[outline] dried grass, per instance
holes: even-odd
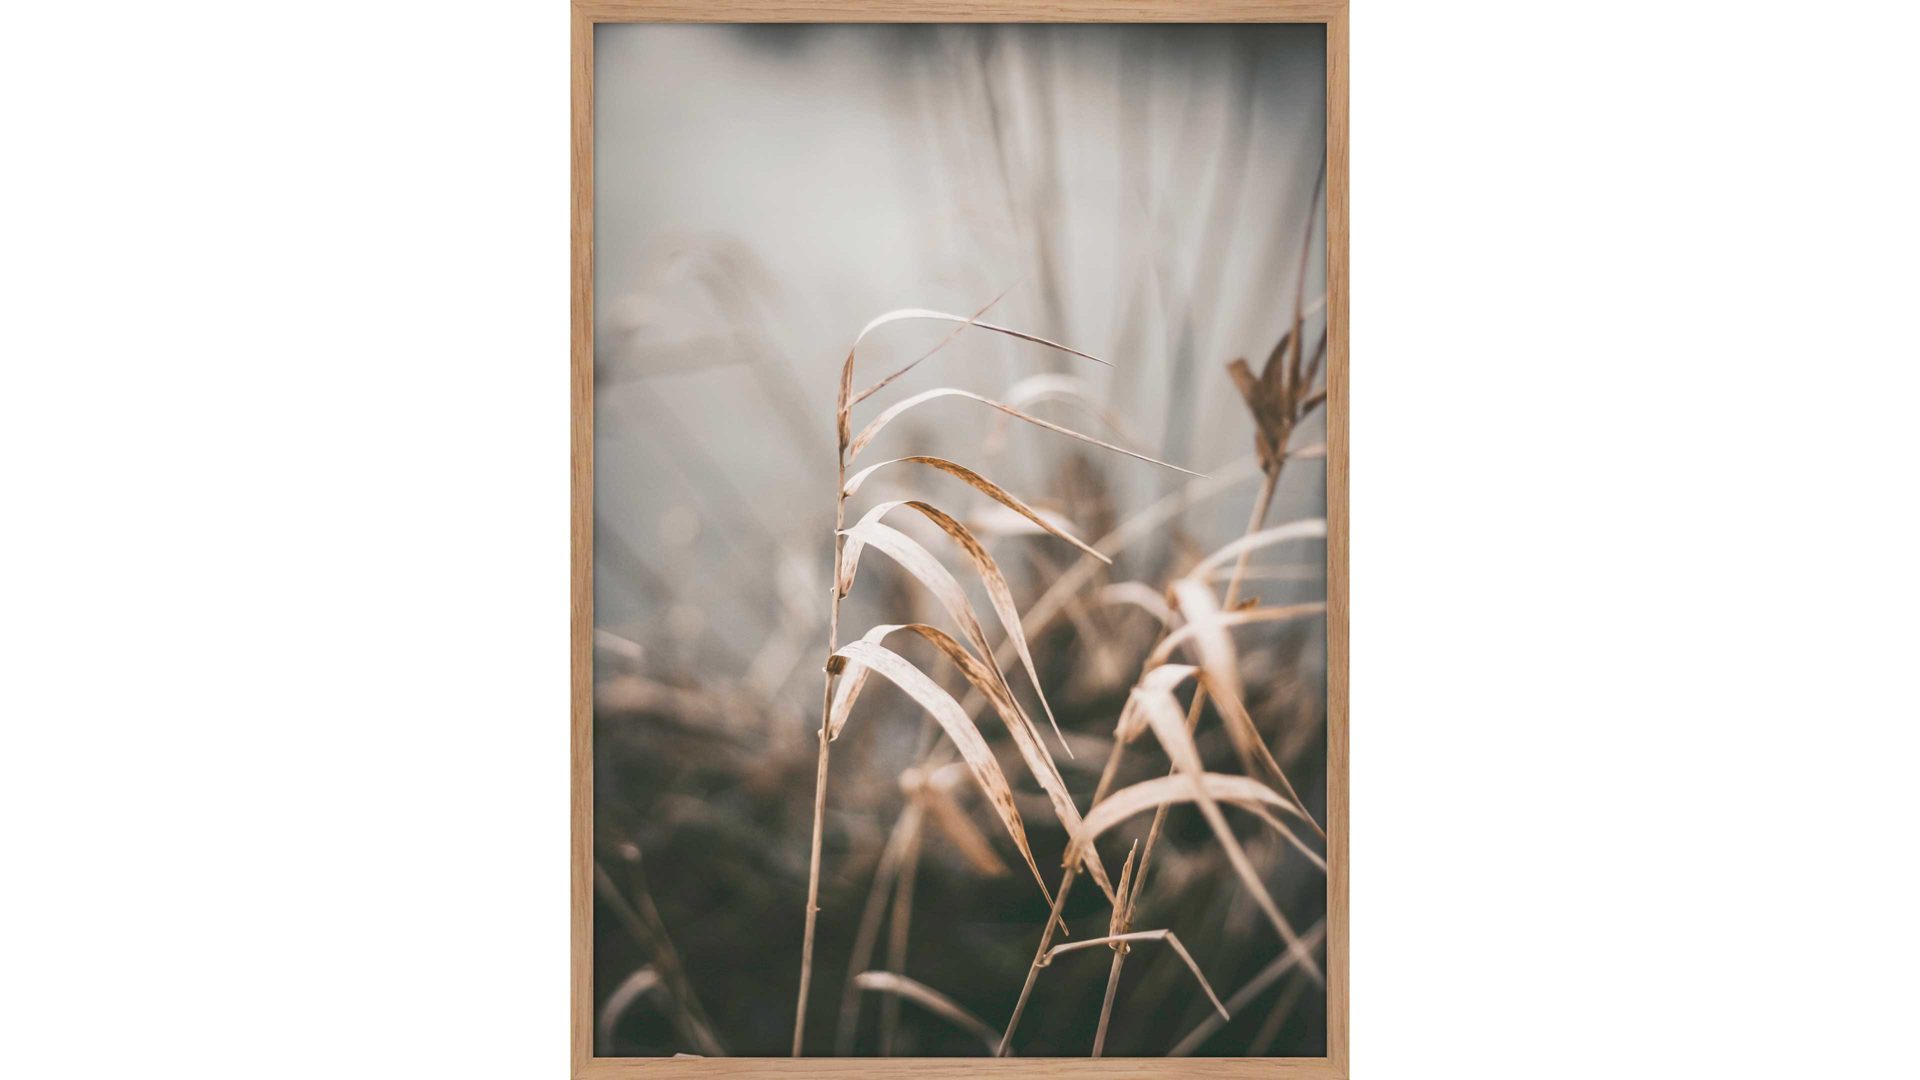
[[[847,732],[873,674],[896,687],[923,715],[919,763],[898,775],[905,802],[883,844],[875,833],[859,871],[866,898],[853,931],[833,1046],[843,1056],[858,1050],[862,992],[882,994],[876,1049],[885,1056],[927,1032],[900,1020],[900,1002],[909,1001],[973,1035],[994,1055],[1007,1055],[1043,970],[1064,954],[1107,944],[1112,956],[1093,1036],[1093,1055],[1104,1054],[1126,959],[1142,943],[1186,969],[1221,1022],[1237,1004],[1222,1003],[1187,943],[1171,925],[1133,929],[1148,889],[1181,891],[1194,874],[1210,874],[1256,907],[1282,948],[1274,967],[1323,982],[1312,935],[1298,934],[1222,808],[1248,815],[1322,874],[1324,833],[1258,724],[1243,678],[1241,628],[1311,620],[1325,611],[1323,602],[1237,605],[1239,583],[1256,577],[1311,586],[1313,574],[1249,569],[1249,558],[1281,543],[1324,538],[1324,520],[1262,526],[1289,449],[1262,427],[1256,454],[1206,476],[1033,415],[1027,408],[1047,402],[1079,410],[1133,441],[1077,378],[1050,373],[1019,380],[1002,401],[950,386],[921,391],[886,406],[855,433],[852,412],[969,329],[984,330],[1092,361],[1097,357],[1032,334],[979,320],[990,304],[969,318],[920,308],[889,312],[863,327],[841,370],[836,416],[839,444],[828,624],[792,1053],[804,1049],[818,938],[829,799],[829,751]],[[1076,521],[1112,521],[1112,516],[1070,490],[1069,513],[1014,494],[968,463],[916,452],[854,469],[855,461],[897,417],[943,397],[962,397],[1085,446],[1185,473],[1192,479],[1088,543]],[[964,873],[984,882],[1009,874],[999,844],[1011,844],[1049,910],[1008,1024],[998,1032],[945,994],[907,975],[912,926],[922,923],[916,967],[931,969],[953,926],[922,913],[921,873]],[[1257,475],[1263,479],[1245,535],[1209,553],[1182,555],[1185,573],[1171,578],[1099,581],[1117,557],[1147,540],[1164,540],[1184,514]],[[1078,640],[1091,664],[1131,687],[1118,696],[1111,741],[1087,730],[1084,718],[1070,731],[1059,703],[1063,640]],[[702,1053],[724,1053],[696,1013],[677,1000],[672,967],[645,965],[602,1002],[598,1020],[603,1045],[636,1001],[651,993]],[[856,354],[875,329],[909,319],[954,323],[941,343],[862,390],[853,390]],[[942,505],[916,491],[875,504],[849,523],[849,504],[882,469],[907,478],[909,464],[950,477],[999,517]],[[927,611],[841,640],[840,618],[869,548],[899,569],[867,603]],[[1021,696],[1031,692],[1069,763],[1076,745],[1106,757],[1084,812]],[[1293,383],[1318,361],[1290,337],[1275,349],[1288,398],[1255,380],[1263,410],[1285,405],[1295,421],[1313,397]],[[1032,548],[1038,578],[1023,584],[988,548],[995,536],[1072,546],[1076,559],[1060,567]],[[1173,870],[1149,877],[1170,808],[1192,806],[1206,825],[1204,849],[1188,837]],[[1080,875],[1092,876],[1104,901],[1105,934],[1066,942],[1069,892]],[[1155,816],[1144,838],[1134,834],[1116,885],[1104,867],[1099,845],[1149,809]],[[949,540],[961,559],[952,568],[900,524],[902,510]],[[1044,833],[1065,838],[1059,882],[1042,873],[1035,838]],[[633,707],[692,708],[691,690],[650,682],[655,689]],[[648,659],[642,645],[608,634],[604,648],[637,669]],[[999,634],[988,634],[960,568],[987,598]],[[1129,781],[1157,748],[1171,770],[1163,777]],[[1175,968],[1151,963],[1138,989],[1162,985]],[[1229,747],[1243,774],[1224,773],[1206,763]],[[1270,1042],[1287,1011],[1275,1010],[1260,1034]],[[700,706],[720,724],[730,706],[717,700]],[[1200,723],[1209,700],[1220,721],[1216,730]],[[1017,664],[1028,686],[1017,690],[1006,673]],[[790,667],[792,652],[755,667]],[[1114,608],[1136,608],[1151,619],[1124,618]],[[872,969],[885,932],[885,969]],[[1195,944],[1223,944],[1206,928]],[[1023,769],[1000,761],[1011,748]],[[893,723],[874,703],[874,722]]]
[[[958,581],[924,547],[880,520],[897,505],[911,505],[955,540],[968,553],[1065,749],[1065,742],[1043,692],[1005,576],[974,535],[943,509],[920,499],[878,505],[851,528],[845,527],[846,503],[871,470],[847,476],[848,467],[893,418],[922,403],[946,396],[961,396],[984,403],[1007,415],[1091,445],[1180,471],[1186,470],[1027,414],[1013,407],[957,388],[941,387],[908,397],[882,410],[857,436],[851,434],[851,409],[924,360],[924,356],[856,394],[852,388],[859,343],[880,326],[907,319],[934,319],[982,328],[1102,363],[1097,357],[1025,332],[926,309],[901,309],[878,316],[859,332],[842,368],[835,416],[839,440],[834,569],[826,683],[823,692],[808,896],[793,1044],[796,1057],[803,1047],[817,923],[830,747],[846,722],[868,670],[877,671],[905,691],[931,715],[954,744],[1050,903],[1053,897],[1034,859],[1023,821],[1006,778],[968,711],[919,668],[877,642],[900,625],[887,625],[841,648],[838,639],[840,605],[853,583],[862,549],[872,546],[890,556],[935,597],[976,652],[971,656],[953,639],[921,624],[911,624],[964,671],[975,689],[999,709],[1030,768],[1048,794],[1060,819],[1070,830],[1080,818],[1052,760],[1032,730]],[[1026,505],[964,466],[920,454],[911,458],[957,476],[1019,513]],[[1096,855],[1083,858],[1105,892],[1113,893]],[[1030,509],[1024,515],[1048,532],[1058,532]]]
[[[885,993],[909,1000],[980,1037],[990,1051],[998,1045],[1000,1035],[986,1023],[966,1010],[944,994],[904,976],[885,971],[867,971],[854,976],[853,983],[857,988]]]

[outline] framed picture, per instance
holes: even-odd
[[[1347,5],[1343,2],[663,3],[575,0],[572,9],[572,1063],[575,1076],[1347,1076]]]

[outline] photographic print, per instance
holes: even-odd
[[[1329,27],[1323,22],[1211,24],[589,23],[587,84],[586,292],[575,315],[591,351],[576,359],[576,785],[577,1051],[593,1058],[1330,1058],[1343,969],[1344,895],[1331,860],[1344,859],[1344,648],[1342,543],[1344,482],[1343,330],[1331,296],[1329,158]]]

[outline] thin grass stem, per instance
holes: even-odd
[[[1077,863],[1066,868],[1032,963],[1008,1024],[1002,1035],[995,1053],[996,1058],[1006,1056],[1012,1039],[1024,1012],[1052,941],[1052,935],[1056,925],[1061,925],[1061,915],[1067,895],[1077,878]]]
[[[829,722],[835,678],[834,656],[838,649],[838,624],[842,597],[839,577],[845,525],[846,450],[843,438],[837,466],[834,555],[831,565],[829,637],[825,668],[810,857],[809,879],[800,975],[791,1056],[801,1057],[804,1040],[816,934],[824,833],[824,818],[830,751]]]

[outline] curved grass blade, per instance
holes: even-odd
[[[1215,628],[1228,628],[1262,622],[1280,622],[1312,617],[1324,613],[1327,605],[1323,602],[1311,602],[1294,605],[1263,607],[1220,613],[1200,623],[1189,622],[1171,633],[1153,650],[1147,662],[1151,664],[1162,663],[1178,648],[1202,634],[1211,632]]]
[[[974,471],[949,460],[929,455],[909,455],[874,464],[856,473],[848,480],[843,492],[848,497],[853,496],[868,477],[877,470],[891,464],[911,462],[926,465],[956,477],[1030,521],[1041,530],[1066,541],[1102,563],[1111,563],[1108,557],[1050,521],[1048,517]]]
[[[597,1016],[596,1027],[597,1045],[603,1055],[611,1056],[613,1034],[619,1020],[638,999],[662,985],[661,977],[651,965],[644,965],[624,979],[607,998]]]
[[[950,572],[918,543],[879,520],[903,501],[879,504],[853,526],[843,531],[848,540],[844,547],[840,577],[843,597],[851,587],[862,549],[870,545],[884,552],[930,591],[992,670],[996,683],[1011,696],[1011,692],[975,613],[962,588]],[[829,711],[829,739],[833,738],[845,719],[844,708],[836,708]],[[851,696],[847,696],[846,707],[851,707]]]
[[[1192,777],[1181,772],[1131,785],[1110,794],[1088,812],[1081,829],[1069,839],[1069,858],[1078,851],[1088,850],[1099,836],[1132,817],[1159,806],[1198,801],[1200,794]],[[1264,810],[1269,806],[1305,821],[1312,822],[1303,810],[1254,778],[1217,773],[1204,773],[1199,782],[1207,794],[1217,801],[1231,803],[1258,816],[1324,871],[1324,858],[1311,851],[1280,821]]]
[[[1170,693],[1188,678],[1196,675],[1199,669],[1191,665],[1165,663],[1149,669],[1136,685],[1135,692],[1145,691]],[[1131,742],[1145,728],[1146,723],[1135,696],[1131,692],[1123,705],[1121,714],[1116,724],[1116,741],[1123,744]]]
[[[1289,951],[1270,963],[1232,995],[1228,1000],[1228,1007],[1233,1010],[1241,1009],[1298,963],[1298,956]],[[1168,1052],[1169,1057],[1192,1055],[1224,1022],[1215,1016],[1207,1016]],[[1317,947],[1326,935],[1326,924],[1323,918],[1301,936],[1310,949]]]
[[[1164,941],[1175,951],[1191,970],[1222,1020],[1230,1018],[1225,1005],[1221,1002],[1194,959],[1171,930],[1159,929],[1111,935],[1058,945],[1049,950],[1037,966],[1046,967],[1060,954],[1101,944],[1120,944],[1136,941]]]
[[[1074,755],[1067,745],[1044,691],[1020,621],[1020,615],[1009,584],[996,561],[970,530],[939,508],[921,500],[909,500],[904,503],[884,504],[862,520],[878,521],[893,505],[906,505],[919,512],[943,531],[966,552],[983,584],[1002,627],[1009,637],[1060,744],[1070,758]],[[1000,673],[992,653],[982,639],[974,643],[996,674]],[[1008,690],[1008,699],[1012,701],[1011,689],[1001,674],[1001,684]],[[857,560],[858,553],[856,549],[851,556]],[[853,571],[849,569],[847,576],[850,581]],[[1024,710],[1019,710],[1024,721]]]
[[[1190,621],[1179,630],[1190,639],[1203,673],[1202,684],[1212,696],[1234,748],[1248,774],[1264,769],[1298,806],[1312,828],[1324,840],[1327,834],[1306,812],[1304,802],[1260,736],[1244,704],[1244,689],[1238,666],[1238,653],[1210,588],[1193,576],[1176,581],[1172,589],[1181,611]],[[1284,608],[1255,609],[1237,614],[1289,610]]]
[[[943,994],[915,980],[889,972],[877,971],[865,971],[854,977],[854,983],[862,989],[893,994],[915,1003],[981,1038],[991,1052],[999,1046],[1000,1034],[983,1021]]]
[[[1004,403],[958,388],[942,387],[926,391],[897,402],[879,414],[852,441],[847,450],[847,459],[852,460],[897,416],[925,402],[943,397],[955,396],[974,400],[1020,420],[1104,449],[1192,476],[1203,475],[1176,465],[1108,443],[1072,429],[1032,416]]]
[[[1171,624],[1174,619],[1174,613],[1165,600],[1162,593],[1140,582],[1122,582],[1106,585],[1094,593],[1093,602],[1099,604],[1129,604],[1143,610],[1163,626]]]
[[[851,397],[849,406],[856,405],[883,389],[955,340],[968,328],[979,324],[980,317],[993,307],[1009,293],[1013,286],[1009,287],[975,311],[973,315],[956,326],[946,337],[912,361]],[[874,328],[872,324],[858,336],[863,339],[867,331]]]
[[[851,407],[883,387],[957,336],[957,332],[917,360],[856,395],[852,389],[855,361],[858,347],[868,334],[886,324],[906,320],[929,320],[961,323],[960,331],[972,326],[1028,341],[1110,366],[1106,361],[1059,343],[1007,327],[980,321],[977,314],[971,318],[927,309],[909,308],[886,312],[871,321],[858,333],[843,365],[837,399],[837,424],[840,447],[847,447]]]
[[[1032,730],[1032,721],[1014,699],[1011,688],[963,590],[945,567],[919,544],[880,521],[895,506],[910,505],[937,524],[968,551],[984,581],[995,608],[1029,674],[1056,733],[1066,745],[1043,692],[1025,640],[1010,589],[993,560],[966,529],[943,512],[925,502],[894,502],[879,504],[847,531],[840,574],[843,592],[852,586],[862,548],[869,543],[881,549],[932,591],[979,654],[1022,727]],[[830,741],[863,683],[863,678],[838,695],[845,705],[829,708]],[[1044,754],[1046,768],[1039,775],[1058,774],[1050,756]]]
[[[1323,840],[1327,839],[1324,829],[1314,820],[1289,779],[1260,736],[1244,703],[1232,695],[1207,672],[1203,672],[1201,678],[1212,698],[1247,773],[1266,771],[1298,809],[1306,822]]]
[[[1217,802],[1209,792],[1204,779],[1206,772],[1185,721],[1184,712],[1170,691],[1137,688],[1132,695],[1139,700],[1139,708],[1178,772],[1191,779],[1196,803],[1215,834],[1234,869],[1274,928],[1291,949],[1301,950],[1300,940],[1290,923],[1279,910],[1226,821]],[[1324,976],[1310,956],[1303,956],[1302,962],[1317,981],[1324,981]]]
[[[1244,699],[1244,691],[1238,668],[1238,658],[1229,630],[1219,622],[1220,611],[1212,589],[1203,582],[1203,576],[1178,579],[1172,586],[1173,599],[1185,621],[1182,627],[1192,644],[1190,651],[1213,682],[1227,690],[1236,702]]]
[[[1186,577],[1202,580],[1215,568],[1241,554],[1290,540],[1325,538],[1327,529],[1324,518],[1311,518],[1283,524],[1241,537],[1209,555],[1187,572]]]
[[[631,902],[597,858],[594,865],[595,892],[608,906],[634,940],[651,953],[654,967],[666,984],[669,1011],[679,1037],[709,1056],[724,1056],[729,1052],[716,1033],[689,980],[665,925],[643,885]]]
[[[976,691],[988,699],[1009,731],[1020,754],[1046,794],[1053,809],[1070,836],[1079,826],[1081,817],[1056,766],[1024,715],[1020,714],[1003,686],[995,681],[986,666],[949,635],[935,627],[917,623],[881,625],[870,630],[862,640],[877,645],[895,630],[911,631],[936,646],[958,668]],[[845,711],[851,709],[851,700],[864,685],[867,668],[858,666],[842,678],[842,686],[849,686],[849,700],[843,710],[836,702],[836,713],[844,724]],[[1087,859],[1088,871],[1107,896],[1113,896],[1113,887],[1097,856]]]
[[[912,320],[942,321],[960,324],[947,338],[919,358],[850,398],[849,404],[858,404],[913,368],[971,326],[1034,343],[1058,351],[1081,357],[1108,367],[1113,366],[1104,359],[1060,343],[1010,327],[983,321],[980,317],[1006,295],[1004,291],[972,316],[964,316],[923,308],[903,308],[884,313],[869,322],[857,335],[852,348],[856,350],[865,337],[878,328],[893,322]]]
[[[1068,757],[1073,757],[1046,696],[1020,622],[1020,615],[1009,584],[996,561],[970,530],[940,509],[926,502],[915,500],[907,504],[940,528],[967,553],[987,591],[993,608],[1005,632],[1012,642],[1054,733]],[[1008,701],[1014,701],[1008,686]],[[986,657],[993,664],[990,652]]]
[[[843,646],[835,655],[866,666],[895,683],[932,715],[960,751],[988,801],[1001,820],[1050,904],[1053,897],[1038,869],[1008,782],[980,732],[952,697],[912,664],[879,644],[860,639]]]

